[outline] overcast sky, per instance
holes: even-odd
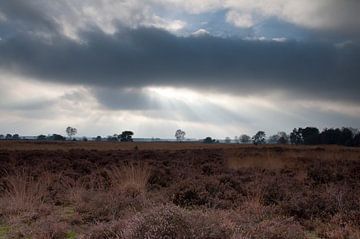
[[[67,126],[77,127],[79,135],[92,136],[100,135],[105,136],[127,130],[133,130],[136,137],[150,137],[173,138],[176,129],[182,128],[190,139],[211,136],[216,138],[233,137],[244,133],[252,135],[258,130],[264,130],[269,135],[281,131],[291,131],[294,127],[315,126],[320,128],[350,126],[360,129],[360,1],[355,0],[132,0],[1,0],[0,8],[0,134],[17,133],[24,135],[50,134],[55,133],[64,134]]]

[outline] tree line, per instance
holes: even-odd
[[[232,143],[253,144],[257,145],[266,144],[282,144],[305,145],[319,145],[324,144],[329,145],[360,146],[360,133],[358,129],[342,127],[344,128],[326,128],[320,132],[319,128],[313,127],[306,127],[304,128],[294,128],[292,132],[288,134],[285,132],[280,132],[274,135],[267,137],[265,131],[258,131],[255,135],[251,137],[248,135],[244,134],[234,138],[233,140],[228,137],[225,138],[224,143]],[[61,141],[70,140],[79,140],[74,137],[77,133],[77,129],[69,126],[65,131],[68,137],[68,138],[58,134],[47,135],[41,135],[37,136],[37,140]],[[132,142],[133,138],[134,132],[127,130],[120,134],[116,134],[103,138],[100,135],[92,139],[98,141],[127,142]],[[0,140],[21,140],[22,138],[17,134],[8,134],[4,135],[0,135]],[[178,129],[175,133],[175,137],[178,142],[181,142],[185,140],[185,131]],[[213,143],[220,143],[220,141],[207,136],[204,140],[200,140],[204,143],[212,144]],[[83,137],[81,140],[88,141],[87,137]]]
[[[360,146],[360,133],[358,129],[350,128],[342,127],[344,128],[326,128],[322,131],[315,127],[308,127],[304,128],[294,128],[290,135],[285,132],[280,132],[274,135],[267,137],[265,131],[258,131],[255,135],[251,137],[248,135],[244,134],[240,136],[236,136],[233,141],[227,136],[223,142],[228,143],[235,142],[233,143],[252,144],[258,145],[261,144],[282,144],[305,145],[319,145],[323,144],[332,145],[355,146]],[[210,137],[207,137],[201,141],[204,143],[219,143],[219,140],[214,139]]]

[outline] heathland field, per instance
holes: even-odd
[[[264,238],[278,239],[285,238],[360,238],[360,149],[334,146],[266,146],[182,143],[121,143],[99,142],[21,142],[5,141],[0,143],[0,238],[32,238],[36,239],[59,238],[119,238],[123,239],[158,238],[217,238],[221,239]]]

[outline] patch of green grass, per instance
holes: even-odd
[[[306,237],[306,238],[311,239],[322,239],[320,236],[319,238],[315,232],[313,232],[309,231],[305,233]]]
[[[77,237],[77,236],[76,232],[72,231],[68,231],[70,232],[67,232],[66,237],[66,239],[76,239]]]
[[[10,231],[10,227],[5,225],[0,225],[0,239],[6,239],[8,234]]]

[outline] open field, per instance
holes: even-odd
[[[0,238],[169,238],[360,238],[360,149],[334,146],[266,146],[182,143],[129,143],[89,142],[18,142],[2,141],[0,145]]]

